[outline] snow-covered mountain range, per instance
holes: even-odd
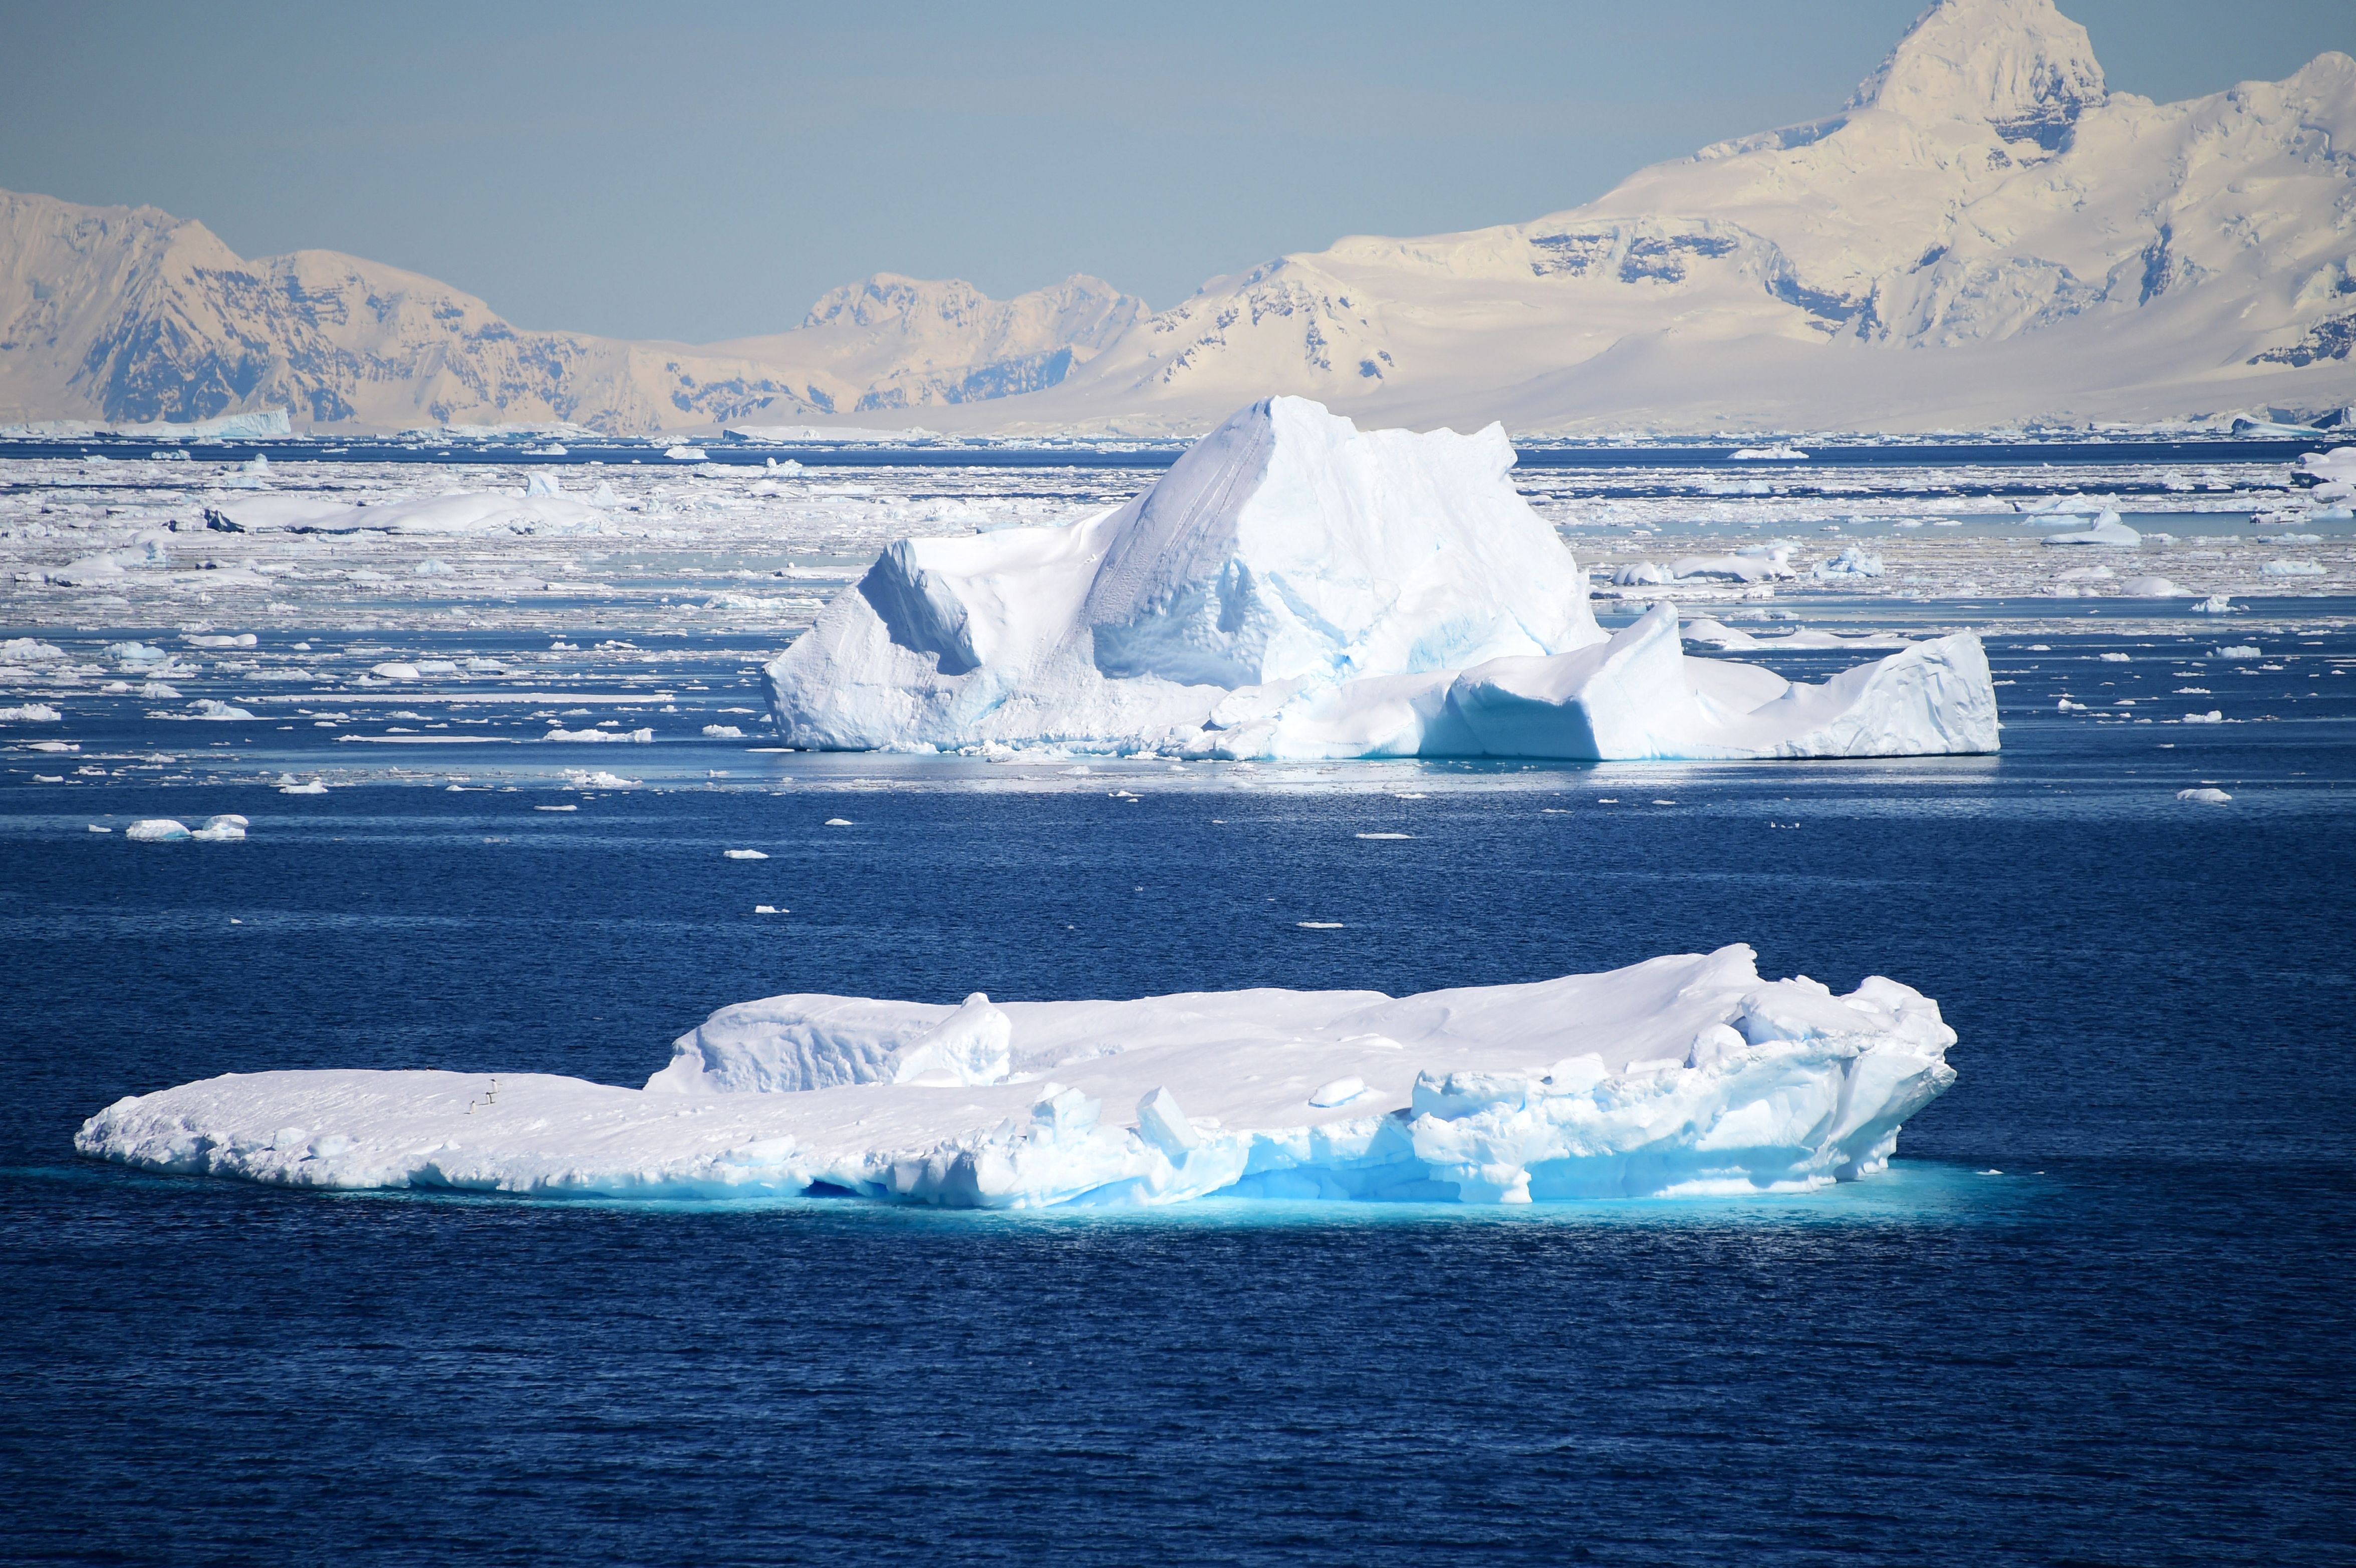
[[[2166,105],[2108,89],[2085,32],[2046,0],[1937,0],[1838,113],[1643,169],[1595,202],[1526,223],[1419,239],[1353,238],[1216,280],[1162,313],[1087,276],[1001,303],[969,286],[880,275],[827,295],[797,330],[700,348],[515,329],[479,301],[423,277],[327,252],[244,262],[201,226],[145,209],[87,209],[37,197],[0,196],[0,418],[195,418],[277,403],[303,423],[377,426],[570,420],[622,433],[735,424],[920,423],[937,428],[1196,432],[1258,397],[1291,392],[1385,424],[1505,423],[1517,430],[1991,426],[2038,418],[2164,420],[2264,409],[2310,413],[2356,402],[2356,59],[2327,52],[2288,79]]]

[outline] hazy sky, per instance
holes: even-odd
[[[1836,109],[1916,16],[1922,0],[1644,0],[1400,4],[1379,0],[798,5],[65,5],[0,0],[0,187],[95,204],[147,203],[204,222],[243,255],[330,248],[413,269],[479,295],[519,326],[705,341],[788,328],[824,289],[878,270],[967,278],[1000,297],[1083,270],[1167,306],[1210,276],[1355,232],[1419,234],[1526,220],[1591,199],[1640,165]],[[2113,87],[2170,100],[2289,73],[2325,48],[2356,52],[2356,4],[2337,0],[2062,0],[2091,32]]]

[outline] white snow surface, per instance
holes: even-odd
[[[547,1196],[751,1197],[804,1193],[817,1184],[876,1199],[979,1208],[1162,1204],[1205,1196],[1521,1202],[1542,1198],[1711,1195],[1810,1189],[1881,1170],[1905,1120],[1954,1080],[1944,1054],[1954,1038],[1933,1001],[1877,976],[1843,997],[1805,978],[1764,983],[1746,945],[1597,974],[1392,998],[1376,992],[1236,991],[1108,1001],[994,1003],[979,992],[957,1006],[817,994],[777,996],[723,1008],[675,1044],[673,1059],[639,1090],[547,1075],[324,1069],[229,1075],[118,1101],[87,1121],[75,1139],[81,1153],[145,1168],[329,1188],[437,1187]]]
[[[766,671],[773,711],[787,744],[810,749],[945,749],[1046,743],[1237,759],[1486,755],[1600,759],[1751,757],[1987,752],[1998,748],[1994,697],[1982,647],[1969,632],[1920,644],[1821,685],[1794,685],[1761,668],[1684,658],[1667,605],[1614,636],[1597,626],[1573,555],[1506,480],[1515,455],[1503,431],[1367,431],[1305,399],[1277,397],[1238,412],[1130,504],[1063,528],[1011,529],[966,538],[899,540]]]

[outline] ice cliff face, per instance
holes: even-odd
[[[1306,400],[1277,397],[1245,408],[1193,447],[1154,488],[1122,508],[1066,526],[895,542],[766,671],[774,716],[789,745],[818,749],[954,749],[1039,744],[1224,758],[1496,756],[1604,759],[1751,757],[1987,752],[1998,746],[1993,691],[1981,646],[1969,633],[1915,646],[1821,686],[1794,686],[1764,669],[1683,656],[1675,612],[1665,606],[1615,637],[1597,626],[1573,556],[1505,479],[1515,456],[1503,433],[1366,431]]]

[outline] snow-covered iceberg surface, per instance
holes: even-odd
[[[898,541],[766,671],[772,708],[787,744],[812,749],[957,749],[1038,743],[1228,758],[1513,756],[1584,759],[1715,758],[1988,752],[1998,748],[1996,704],[1983,650],[1969,632],[1922,643],[1823,685],[1794,685],[1762,669],[1684,656],[1667,606],[1615,637],[1597,626],[1573,555],[1506,480],[1515,456],[1504,433],[1364,431],[1311,401],[1282,396],[1251,405],[1195,446],[1154,487],[1127,505],[1064,528],[1010,529],[972,537]]]
[[[85,1122],[75,1142],[81,1153],[152,1169],[334,1188],[435,1187],[541,1195],[709,1198],[840,1191],[879,1199],[980,1208],[1160,1204],[1205,1196],[1522,1203],[1535,1198],[1706,1195],[1808,1189],[1881,1170],[1904,1120],[1954,1080],[1944,1053],[1955,1037],[1931,999],[1878,976],[1843,997],[1805,978],[1762,983],[1751,948],[1740,944],[1599,974],[1391,998],[1372,991],[1199,993],[1119,1002],[993,1003],[979,993],[956,1006],[806,993],[727,1006],[675,1044],[673,1059],[638,1090],[541,1074],[317,1070],[234,1074],[119,1101]]]

